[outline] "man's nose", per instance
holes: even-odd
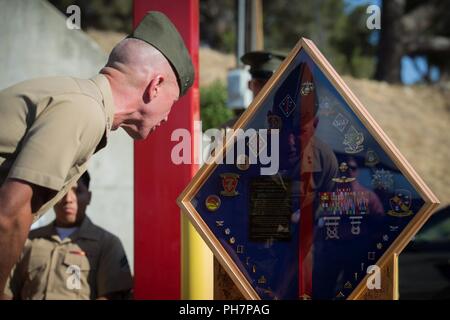
[[[74,192],[73,191],[69,191],[64,197],[64,199],[63,197],[64,202],[73,202],[75,198],[74,196]]]

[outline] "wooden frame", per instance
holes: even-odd
[[[259,106],[271,90],[274,85],[300,51],[304,49],[326,77],[333,85],[373,137],[377,140],[381,147],[390,157],[401,172],[422,197],[424,203],[419,211],[377,262],[378,266],[383,270],[388,266],[389,262],[396,261],[395,257],[403,250],[410,240],[420,229],[438,205],[439,201],[377,123],[317,48],[311,40],[301,38],[289,55],[248,108],[235,124],[234,129],[244,127],[256,112]],[[236,134],[235,130],[233,135],[227,140],[222,151],[213,156],[209,163],[201,168],[177,200],[180,207],[187,215],[196,229],[246,298],[251,299],[260,299],[256,292],[203,220],[190,201],[216,167],[218,158],[233,144]],[[348,299],[363,299],[368,290],[365,286],[367,275],[352,292]],[[396,270],[394,266],[394,279],[396,276]],[[394,282],[393,288],[397,287]]]

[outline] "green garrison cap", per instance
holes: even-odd
[[[142,40],[150,44],[160,51],[168,60],[171,64],[177,78],[180,90],[180,96],[184,95],[194,82],[194,68],[190,56],[181,36],[174,25],[162,12],[152,11],[147,13],[140,23],[129,37]]]
[[[251,66],[249,71],[253,78],[269,79],[280,65],[286,56],[280,53],[277,53],[265,51],[252,51],[248,52],[241,57],[241,61],[245,64]]]

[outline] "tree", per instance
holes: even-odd
[[[287,52],[292,49],[300,37],[306,37],[314,41],[316,45],[338,71],[342,73],[347,73],[357,77],[369,77],[373,74],[374,66],[375,45],[370,42],[371,30],[366,29],[366,19],[365,6],[356,7],[350,12],[346,12],[345,1],[337,0],[293,1],[283,0],[271,1],[265,0],[263,4],[264,16],[264,31],[266,47],[270,50],[285,51]]]
[[[215,81],[210,85],[206,87],[202,87],[200,90],[200,107],[202,123],[202,127],[203,131],[207,130],[211,128],[217,128],[219,127],[232,118],[233,114],[231,110],[226,106],[227,95],[227,91],[225,85],[219,81]]]
[[[200,8],[200,38],[203,44],[205,44],[217,50],[228,52],[235,52],[236,30],[236,24],[235,15],[236,13],[235,0],[201,0],[199,4]]]
[[[414,0],[391,0],[383,2],[381,24],[381,31],[378,55],[378,61],[375,76],[376,79],[386,81],[392,83],[400,82],[401,64],[401,57],[406,56],[414,57],[423,56],[427,58],[429,66],[436,65],[439,69],[441,73],[441,81],[450,78],[450,62],[445,58],[450,52],[450,4],[448,1],[432,0],[424,1]]]
[[[96,1],[88,0],[48,0],[52,4],[64,14],[66,14],[67,7],[71,5],[76,5],[80,7],[81,11],[81,26],[83,29],[92,28],[104,30],[110,30],[128,33],[132,31],[132,21],[133,15],[132,8],[133,0],[94,0]]]

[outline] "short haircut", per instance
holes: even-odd
[[[82,182],[86,187],[88,189],[89,189],[90,183],[90,176],[88,172],[89,171],[85,171],[81,177],[79,178],[78,182]]]

